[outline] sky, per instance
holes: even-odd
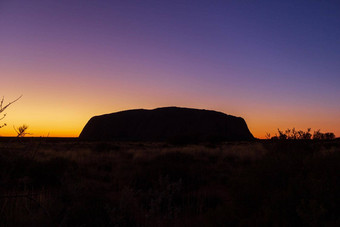
[[[283,130],[288,128],[320,130],[324,132],[333,132],[340,137],[340,1],[298,0],[277,1],[273,0],[260,1],[240,0],[231,1],[197,0],[145,0],[141,1],[135,0],[0,0],[0,96],[4,96],[6,104],[23,94],[23,97],[6,110],[7,115],[0,123],[8,123],[0,131],[0,136],[15,136],[14,128],[25,124],[29,126],[28,131],[34,136],[77,137],[86,123],[92,116],[136,108],[152,109],[158,107],[175,106],[217,110],[231,115],[243,117],[255,137],[264,138],[267,133],[275,134],[278,128]]]

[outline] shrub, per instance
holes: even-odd
[[[30,134],[32,133],[27,133],[26,131],[28,128],[28,126],[24,124],[24,125],[21,126],[17,128],[14,127],[15,132],[16,130],[17,136],[18,137],[23,137],[29,134]]]
[[[312,139],[319,140],[331,140],[335,138],[335,134],[331,132],[324,133],[320,132],[320,129],[316,131],[315,130],[312,136],[311,132],[311,128],[309,128],[305,131],[300,130],[296,131],[295,128],[290,129],[288,128],[287,130],[283,131],[282,132],[279,128],[278,131],[279,135],[274,135],[276,136],[271,137],[271,139],[276,139],[285,140],[289,139],[290,140],[298,140],[296,139],[303,140],[308,140]],[[269,138],[270,136],[271,135],[267,133],[265,138]]]

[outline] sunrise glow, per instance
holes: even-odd
[[[1,122],[7,123],[6,127],[0,129],[0,136],[16,136],[14,128],[26,123],[32,136],[77,137],[86,123],[92,116],[135,108],[153,109],[158,107],[175,106],[215,110],[244,118],[255,137],[264,138],[266,133],[275,134],[277,128],[320,129],[324,132],[333,132],[340,137],[340,70],[339,66],[340,52],[340,5],[336,3],[301,1],[262,1],[258,3],[248,3],[237,1],[214,3],[207,1],[168,1],[164,4],[159,1],[49,1],[24,1],[12,0],[0,2],[0,70],[1,94],[7,103],[22,95],[21,99],[6,110],[7,116]]]

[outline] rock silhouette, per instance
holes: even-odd
[[[214,111],[188,108],[170,107],[164,107],[151,110],[139,109],[129,110],[92,117],[82,130],[79,138],[87,140],[127,141],[167,141],[180,140],[188,142],[199,142],[215,140],[222,141],[249,140],[254,139],[247,126],[243,118],[237,117]]]

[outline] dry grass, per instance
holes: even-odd
[[[324,225],[335,226],[339,224],[338,207],[339,176],[340,142],[330,141],[267,141],[208,144],[197,144],[178,146],[162,143],[127,143],[83,142],[75,140],[51,141],[33,139],[29,140],[1,141],[0,146],[0,222],[4,226],[189,226],[261,225]]]

